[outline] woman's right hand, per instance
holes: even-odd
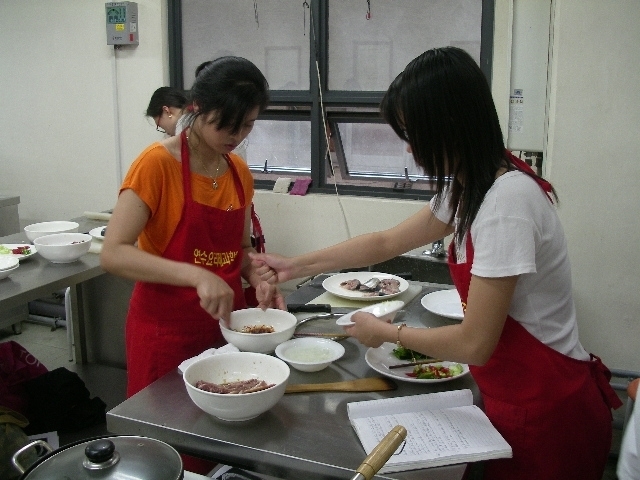
[[[232,289],[222,278],[203,268],[195,267],[202,271],[197,276],[195,287],[200,301],[200,306],[206,311],[215,319],[222,319],[227,325],[229,320],[231,311],[233,310],[234,298],[234,293]]]

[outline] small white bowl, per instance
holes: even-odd
[[[19,260],[18,258],[11,255],[0,255],[0,272],[4,270],[10,270],[14,269],[18,264],[19,266]]]
[[[277,346],[274,354],[298,370],[306,372],[314,372],[322,370],[343,356],[345,352],[344,347],[339,343],[329,339],[310,337],[303,337],[289,340]]]
[[[297,319],[293,314],[283,310],[275,309],[248,308],[234,311],[230,314],[230,328],[225,327],[223,321],[220,321],[221,332],[227,342],[232,344],[242,351],[261,353],[271,353],[275,350],[276,346],[292,337],[296,327]],[[243,333],[239,331],[244,327],[256,325],[272,326],[276,330],[272,333]]]
[[[290,370],[287,364],[278,358],[264,354],[249,352],[233,352],[208,356],[196,361],[187,367],[183,375],[184,382],[188,393],[193,402],[206,413],[227,421],[242,421],[251,419],[270,409],[281,399],[284,394],[290,374]],[[218,384],[227,383],[251,379],[259,379],[275,385],[266,389],[251,393],[231,394],[224,394],[208,392],[194,387],[195,383],[200,380]]]
[[[392,300],[379,303],[356,310],[340,317],[336,320],[336,324],[340,326],[349,326],[355,324],[351,320],[352,315],[358,312],[365,312],[370,313],[379,318],[386,321],[388,320],[393,321],[398,310],[399,310],[404,306],[404,302],[397,300]]]
[[[9,275],[19,267],[19,264],[15,266],[7,269],[0,270],[0,280],[1,280],[8,277]]]
[[[42,222],[29,225],[24,228],[25,234],[32,243],[39,237],[56,233],[62,233],[77,232],[79,227],[78,222],[66,221],[52,221],[48,222]]]
[[[40,237],[34,240],[34,244],[41,256],[53,263],[70,263],[77,260],[90,250],[92,237],[90,235],[81,233],[59,233]]]

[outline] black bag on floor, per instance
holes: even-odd
[[[28,435],[53,431],[64,433],[76,431],[106,422],[106,404],[98,397],[90,398],[90,394],[84,383],[77,374],[61,366],[24,383],[28,398],[28,408],[26,416],[30,422],[25,430]]]

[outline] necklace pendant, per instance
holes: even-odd
[[[218,189],[218,185],[216,180],[214,179],[212,183],[212,187],[215,191],[216,190]]]

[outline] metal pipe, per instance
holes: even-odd
[[[62,327],[63,328],[67,328],[67,323],[64,319],[57,317],[49,317],[38,315],[33,314],[29,314],[26,321],[31,323],[42,324],[51,326],[55,329]]]

